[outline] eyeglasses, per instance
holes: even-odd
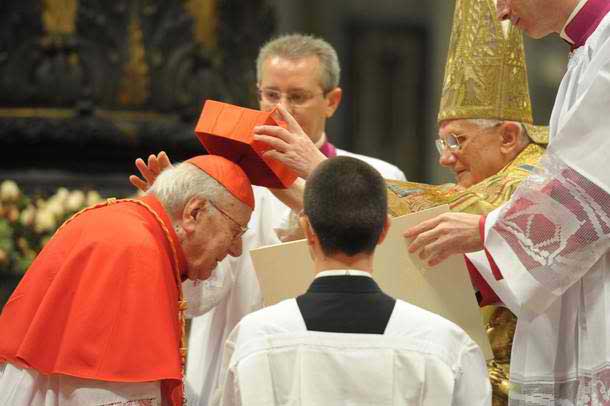
[[[232,222],[239,228],[238,232],[234,234],[233,239],[234,240],[235,240],[243,236],[243,235],[248,229],[247,225],[243,226],[235,220],[228,214],[211,201],[208,202],[216,209],[216,210],[222,214]]]
[[[445,138],[439,138],[435,140],[435,145],[437,150],[440,155],[442,155],[447,151],[454,153],[459,151],[463,146],[459,139],[464,139],[464,136],[453,133],[449,133]],[[477,135],[489,129],[494,128],[502,124],[501,122],[496,124],[489,127],[481,128],[478,130],[470,133],[471,138],[475,135]]]
[[[461,148],[460,142],[454,133],[449,133],[446,138],[440,138],[435,140],[435,145],[437,150],[440,155],[443,155],[445,151],[456,152]]]
[[[304,90],[296,90],[285,93],[275,89],[267,88],[257,88],[257,95],[259,102],[268,104],[275,105],[280,103],[284,94],[288,103],[289,104],[294,107],[301,107],[315,97],[321,95],[325,95],[329,92],[321,92],[315,93]]]

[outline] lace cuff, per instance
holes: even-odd
[[[508,245],[520,263],[542,287],[556,296],[560,295],[583,276],[608,250],[610,245],[610,194],[583,176],[551,153],[547,153],[541,162],[541,168],[532,176],[526,180],[514,194],[511,200],[502,210],[491,230],[502,238]]]

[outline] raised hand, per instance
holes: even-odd
[[[147,163],[141,158],[136,159],[135,164],[140,174],[145,179],[142,179],[135,175],[130,175],[129,180],[131,184],[143,192],[146,192],[160,173],[166,168],[173,167],[167,155],[163,150],[157,155],[153,154],[149,155]]]
[[[412,240],[407,250],[411,253],[419,252],[418,257],[424,261],[428,260],[428,265],[433,266],[438,265],[450,256],[456,254],[462,254],[477,251],[483,249],[483,244],[479,230],[480,215],[475,215],[463,213],[444,213],[432,219],[423,222],[406,230],[403,235]]]
[[[293,170],[301,177],[306,179],[320,162],[326,159],[326,158],[313,143],[309,137],[304,132],[293,116],[280,105],[277,106],[282,119],[287,123],[287,129],[277,126],[269,126],[265,125],[255,127],[254,132],[254,139],[265,143],[273,148],[264,153],[264,156],[278,160]]]

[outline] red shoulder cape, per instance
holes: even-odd
[[[142,200],[159,215],[169,230],[169,239],[152,213],[137,203],[122,201],[82,213],[59,230],[37,257],[4,307],[0,317],[0,362],[6,361],[47,374],[62,374],[94,380],[126,382],[163,381],[164,392],[177,402],[182,377],[180,351],[181,328],[178,317],[179,288],[176,281],[171,243],[178,249],[179,265],[184,271],[184,258],[169,219],[159,202],[154,197],[146,197]]]

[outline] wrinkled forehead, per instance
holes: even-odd
[[[457,133],[459,134],[467,132],[477,131],[480,127],[476,124],[466,119],[451,119],[442,121],[439,125],[438,134],[440,138],[444,138],[449,134],[453,134]]]

